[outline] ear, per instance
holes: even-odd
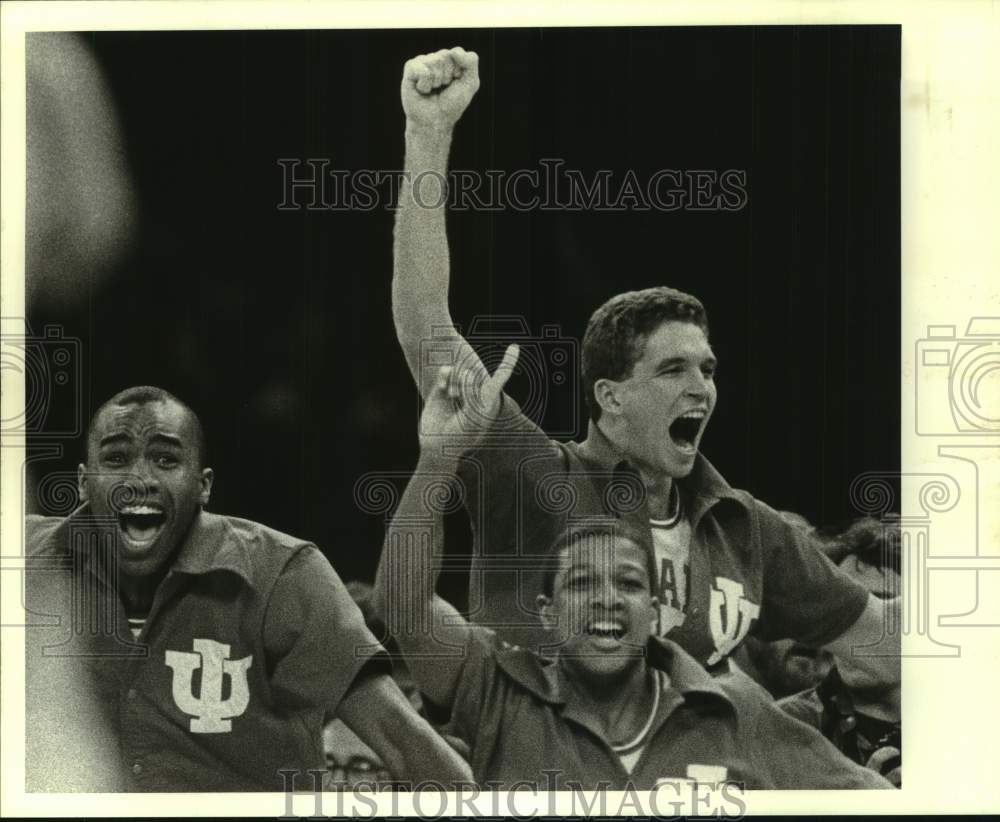
[[[80,504],[89,502],[89,496],[86,483],[86,467],[83,463],[79,463],[77,470],[78,493]]]
[[[621,413],[621,398],[623,383],[605,378],[596,381],[593,389],[595,399],[602,411],[602,414],[617,415]]]
[[[201,506],[204,507],[208,505],[211,493],[214,477],[214,471],[210,468],[204,468],[201,472],[200,482],[201,488],[199,501]]]
[[[536,603],[539,613],[540,619],[544,627],[549,630],[555,629],[558,624],[558,620],[552,611],[552,602],[551,598],[543,594],[539,594],[536,599]]]

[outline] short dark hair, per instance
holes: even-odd
[[[594,385],[600,379],[620,380],[628,376],[640,356],[643,343],[662,323],[669,321],[689,322],[701,328],[707,337],[709,332],[706,312],[701,302],[695,297],[674,289],[663,286],[622,293],[613,297],[595,311],[588,322],[582,345],[582,376],[585,398],[593,421],[600,419],[601,409],[594,395]]]
[[[542,575],[542,594],[551,598],[562,552],[582,541],[596,539],[627,539],[642,549],[646,555],[648,579],[651,590],[656,578],[655,557],[650,529],[627,518],[618,518],[568,526],[558,535],[551,545],[548,552],[548,560]]]
[[[161,388],[153,386],[136,386],[122,390],[103,403],[93,414],[88,425],[86,441],[86,458],[89,462],[89,453],[91,437],[99,417],[108,408],[162,402],[172,402],[182,407],[190,416],[193,422],[196,445],[201,466],[206,466],[208,457],[206,439],[200,418],[188,404],[169,392]]]

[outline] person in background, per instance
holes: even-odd
[[[792,716],[818,729],[852,760],[879,772],[897,787],[901,786],[901,716],[899,698],[887,699],[884,691],[866,669],[847,658],[837,658],[820,682],[814,686],[779,700],[778,705]],[[889,599],[899,595],[901,577],[900,536],[896,523],[863,518],[854,522],[838,536],[827,543],[827,553],[839,567],[863,584],[878,598]]]
[[[327,770],[324,787],[329,790],[390,787],[400,782],[399,777],[390,773],[377,753],[368,746],[341,720],[335,716],[327,715],[323,730],[323,741]],[[345,588],[358,607],[366,625],[374,636],[380,638],[391,659],[393,680],[415,710],[441,734],[443,740],[466,761],[468,757],[468,748],[459,738],[441,733],[441,726],[447,722],[447,716],[436,710],[434,705],[424,700],[404,658],[375,612],[373,601],[373,585],[359,580],[353,580],[345,583]]]

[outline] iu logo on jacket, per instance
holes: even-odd
[[[231,645],[197,637],[193,642],[194,652],[165,651],[165,664],[173,670],[172,695],[175,703],[182,712],[192,717],[189,728],[192,733],[226,733],[232,730],[232,719],[243,715],[249,703],[249,687],[247,673],[252,664],[252,654],[237,660],[229,659]],[[200,686],[195,694],[193,674],[201,668]],[[224,699],[224,677],[229,677],[228,696]]]
[[[760,606],[745,597],[743,584],[717,575],[714,586],[710,589],[709,622],[712,639],[716,649],[707,660],[707,665],[713,665],[720,661],[737,647],[743,640],[751,627],[753,620],[759,617]]]

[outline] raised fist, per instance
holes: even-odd
[[[405,63],[401,87],[401,97],[404,111],[409,122],[415,125],[446,129],[454,126],[479,88],[478,55],[474,52],[466,52],[461,46],[416,57]]]

